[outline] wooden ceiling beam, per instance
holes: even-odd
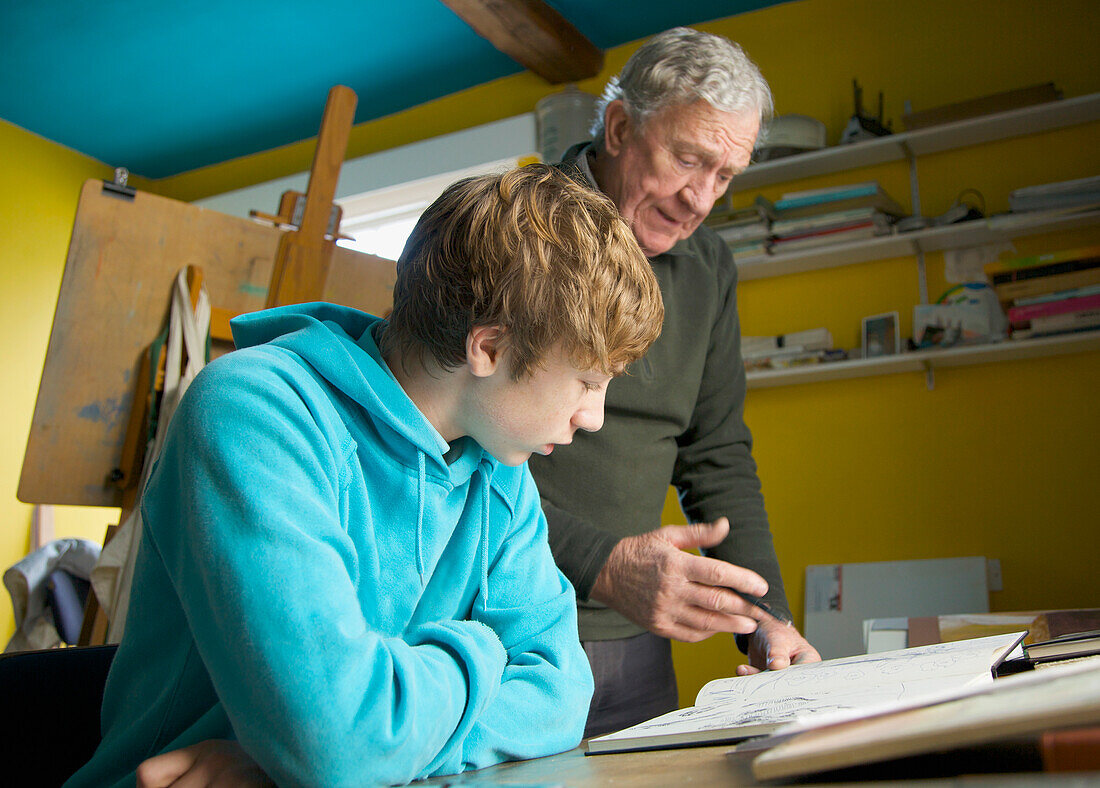
[[[541,0],[441,0],[476,32],[496,48],[552,84],[574,82],[596,76],[603,67],[603,53],[558,12]]]

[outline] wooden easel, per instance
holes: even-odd
[[[258,223],[96,180],[87,181],[82,188],[17,495],[22,502],[122,507],[124,518],[136,501],[144,450],[144,406],[149,394],[150,367],[141,368],[149,340],[161,330],[171,287],[179,270],[192,265],[193,295],[204,280],[215,307],[211,310],[211,336],[229,339],[228,320],[234,315],[276,305],[323,300],[382,315],[389,311],[396,272],[394,262],[338,246],[340,211],[332,201],[357,102],[354,91],[339,85],[330,91],[306,194],[284,193],[277,216],[255,213]],[[86,617],[88,643],[96,636]]]
[[[281,237],[267,297],[267,307],[320,300],[326,282],[341,218],[341,209],[332,203],[353,120],[357,101],[355,93],[348,87],[335,86],[330,91],[323,118],[306,194],[290,191],[282,195],[279,215],[271,217],[252,210],[253,217],[271,220],[294,229]]]
[[[332,204],[357,102],[356,94],[349,88],[339,85],[330,89],[306,193],[287,191],[281,197],[279,214],[271,215],[252,210],[252,216],[283,231],[278,244],[266,300],[266,307],[322,300],[337,236],[342,213],[340,207]],[[161,391],[164,378],[164,356],[160,356],[160,368],[154,380],[149,369],[151,354],[148,346],[143,354],[119,466],[112,474],[112,479],[123,492],[122,500],[123,518],[132,507],[137,494],[137,482],[143,466],[150,407],[153,399]],[[211,339],[224,342],[233,342],[229,322],[238,312],[220,307],[211,307]],[[187,265],[187,276],[192,308],[196,305],[205,275],[199,266]],[[112,533],[109,528],[106,543]]]

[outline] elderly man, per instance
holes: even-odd
[[[634,232],[660,283],[666,311],[663,332],[648,354],[608,389],[605,428],[596,434],[578,434],[572,445],[548,457],[533,457],[530,466],[542,495],[555,560],[578,591],[580,634],[597,680],[585,734],[591,736],[625,727],[678,706],[669,640],[698,641],[718,632],[735,633],[750,662],[740,674],[821,658],[791,624],[743,412],[746,387],[736,303],[737,271],[727,244],[701,222],[738,172],[747,167],[762,122],[773,112],[769,89],[760,72],[737,45],[722,37],[679,27],[655,36],[635,53],[605,91],[592,141],[570,148],[559,167],[610,196]],[[669,482],[676,488],[690,525],[658,527]],[[765,599],[764,609],[751,604],[733,590]],[[706,558],[683,551],[700,547]]]

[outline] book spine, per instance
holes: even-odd
[[[835,227],[824,228],[806,232],[784,236],[776,239],[776,246],[792,241],[810,238],[828,236],[834,234],[874,227],[876,226],[874,222],[870,221],[863,221],[855,223],[847,224]]]
[[[1094,256],[1064,261],[1051,262],[1044,265],[1003,271],[987,275],[990,279],[993,285],[1029,279],[1040,278],[1053,275],[1083,270],[1100,266],[1100,256]]]
[[[1100,326],[1100,309],[1090,309],[1056,315],[1035,318],[1029,321],[1031,331],[1034,333],[1072,330]]]
[[[775,203],[775,209],[779,211],[817,205],[856,198],[871,196],[879,193],[879,187],[875,184],[871,184],[831,193],[814,194],[782,198]]]
[[[869,191],[872,193],[878,189],[879,185],[877,181],[872,181],[855,184],[846,184],[816,189],[788,192],[781,195],[780,199],[792,199],[823,195],[834,195],[843,192],[849,192],[857,190],[864,192]]]
[[[885,214],[896,216],[906,215],[904,209],[895,201],[883,192],[873,195],[854,197],[827,203],[787,208],[783,210],[776,210],[773,220],[788,220],[814,216],[844,210],[869,207],[876,208]]]
[[[888,218],[876,209],[871,207],[867,207],[827,213],[804,218],[783,220],[775,222],[771,225],[771,230],[774,235],[780,236],[836,226],[846,225],[860,222],[877,220],[885,222]]]
[[[985,273],[990,276],[1000,273],[1014,270],[1038,267],[1060,262],[1100,256],[1100,246],[1091,246],[1064,250],[1008,260],[990,262],[984,266]]]
[[[1010,321],[1015,322],[1032,320],[1036,318],[1059,315],[1067,313],[1100,308],[1100,295],[1070,298],[1038,304],[1011,307],[1008,311],[1008,317]]]
[[[1100,285],[1091,285],[1060,290],[1029,297],[1019,297],[1014,300],[1013,305],[1018,306],[1023,306],[1086,296],[1096,294],[1100,294]]]
[[[1061,274],[1055,274],[1042,277],[1009,282],[1001,284],[994,284],[993,288],[999,300],[1005,302],[1020,298],[1045,294],[1057,291],[1096,284],[1100,284],[1100,267]]]
[[[871,238],[886,233],[885,229],[869,223],[861,226],[844,228],[823,233],[816,233],[805,236],[774,241],[772,245],[772,253],[775,254],[812,249],[817,247]]]

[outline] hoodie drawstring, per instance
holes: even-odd
[[[478,470],[482,476],[482,498],[480,546],[481,558],[481,586],[485,609],[489,609],[488,567],[489,563],[489,517],[491,474],[492,466],[484,457],[479,464]]]
[[[479,463],[477,471],[482,477],[481,497],[479,561],[480,565],[480,585],[486,608],[488,608],[489,527],[490,492],[492,473],[492,464],[484,458]],[[417,490],[416,557],[416,567],[423,586],[425,580],[425,567],[423,551],[423,529],[426,475],[426,458],[423,451],[417,451],[418,467]]]
[[[423,554],[423,538],[422,534],[423,526],[426,468],[425,455],[423,451],[417,451],[418,467],[417,496],[416,557],[416,567],[423,586],[425,579],[425,570]]]

